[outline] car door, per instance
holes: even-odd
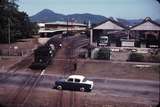
[[[76,79],[76,77],[74,81],[75,81],[74,87],[75,88],[73,89],[78,91],[81,87],[80,79]]]
[[[67,81],[65,82],[65,86],[67,90],[73,90],[74,86],[74,79],[72,78],[71,78],[67,79]]]

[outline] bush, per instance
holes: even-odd
[[[97,54],[99,50],[99,48],[95,48],[91,50],[91,58],[93,59],[97,59]]]
[[[102,48],[98,51],[97,55],[97,59],[99,59],[104,60],[102,59],[106,60],[110,60],[110,56],[111,52],[110,49],[106,48]]]
[[[160,63],[160,54],[156,54],[158,55],[150,55],[147,59],[148,62]]]
[[[80,58],[87,58],[87,54],[86,56],[87,52],[81,52],[79,55]]]
[[[144,56],[140,53],[130,53],[128,60],[129,61],[141,62],[144,61]]]

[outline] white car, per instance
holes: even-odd
[[[86,79],[84,76],[80,75],[72,75],[70,76],[66,79],[57,80],[55,83],[55,88],[60,90],[64,89],[65,90],[80,91],[81,91],[85,92],[83,91],[90,92],[93,88],[93,81],[87,80]]]

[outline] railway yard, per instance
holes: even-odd
[[[0,63],[0,105],[3,105],[5,107],[156,107],[158,105],[160,96],[160,84],[159,80],[160,76],[159,71],[159,64],[157,63],[128,62],[124,61],[113,61],[95,60],[87,58],[83,59],[76,57],[78,56],[75,50],[79,49],[89,44],[89,40],[83,36],[65,37],[62,42],[62,47],[57,51],[55,56],[52,60],[52,62],[46,69],[40,70],[31,70],[29,67],[34,59],[32,52],[28,54],[24,57],[19,59],[15,57],[9,59],[5,59],[1,58]],[[94,82],[94,89],[90,92],[66,91],[53,89],[55,81],[58,79],[67,77],[72,74],[80,74],[85,76]],[[29,47],[29,49],[34,49],[38,45],[35,41],[34,47]],[[140,65],[149,65],[145,67],[137,66]],[[76,63],[76,68],[74,67]]]

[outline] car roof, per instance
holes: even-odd
[[[70,75],[69,78],[75,78],[83,80],[85,77],[82,75]]]

